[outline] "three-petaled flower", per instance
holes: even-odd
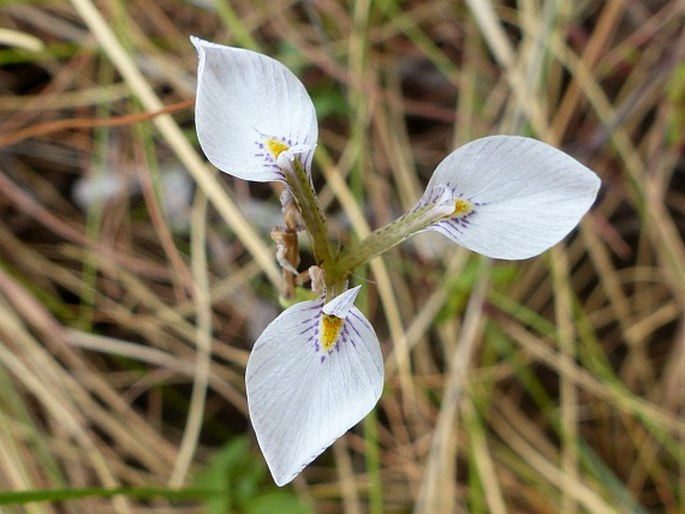
[[[493,258],[522,259],[538,255],[567,236],[594,202],[601,182],[593,172],[560,150],[531,138],[498,135],[475,140],[452,152],[439,164],[416,206],[393,222],[338,252],[328,239],[326,221],[311,181],[311,166],[318,135],[316,113],[310,97],[297,77],[278,61],[251,51],[228,47],[191,38],[199,53],[196,124],[199,142],[207,158],[221,170],[244,180],[282,182],[295,202],[310,241],[323,286],[315,288],[322,298],[297,303],[284,311],[264,330],[251,351],[245,375],[249,410],[258,441],[277,485],[290,482],[302,469],[370,411],[380,398],[383,382],[383,364],[379,343],[371,324],[353,304],[360,286],[347,290],[347,278],[358,267],[416,233],[427,230],[436,231],[464,247]],[[284,263],[289,270],[297,263]]]

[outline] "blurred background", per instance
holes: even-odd
[[[545,513],[681,513],[685,511],[685,328],[682,320],[685,307],[685,1],[621,0],[566,2],[559,0],[271,0],[4,0],[0,7],[0,506],[8,513],[440,513],[444,512]],[[199,153],[193,123],[196,58],[190,34],[216,42],[254,49],[279,59],[301,78],[315,101],[321,128],[314,170],[315,185],[330,216],[334,238],[344,243],[388,222],[414,204],[436,165],[450,150],[476,137],[498,133],[529,135],[558,146],[597,172],[604,183],[595,207],[571,236],[541,257],[519,263],[492,262],[445,242],[439,235],[417,237],[357,272],[352,281],[366,285],[358,304],[377,329],[386,363],[386,385],[378,407],[283,490],[272,484],[247,418],[243,374],[250,347],[265,325],[279,313],[280,277],[269,232],[281,223],[277,189],[271,184],[249,184],[215,172]]]

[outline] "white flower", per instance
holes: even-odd
[[[281,313],[264,331],[255,344],[247,364],[246,379],[249,412],[258,441],[275,482],[280,486],[288,483],[307,465],[350,428],[360,421],[375,406],[381,395],[383,383],[383,362],[378,340],[371,325],[353,303],[360,285],[343,293],[326,304],[321,300],[298,303]]]
[[[596,174],[565,153],[549,145],[530,138],[499,135],[475,140],[455,150],[438,165],[417,208],[443,194],[446,187],[451,193],[452,213],[425,229],[439,232],[458,244],[489,257],[504,259],[524,259],[540,254],[561,240],[572,230],[594,202],[600,186],[600,181]]]
[[[286,182],[278,159],[287,154],[291,161],[297,154],[308,172],[318,136],[318,127],[314,106],[305,88],[293,73],[276,60],[252,51],[220,45],[190,37],[199,54],[198,79],[195,118],[197,134],[203,151],[212,164],[224,172],[245,180],[260,182],[277,181]]]
[[[287,184],[311,239],[314,258],[329,291],[342,290],[349,275],[361,265],[418,232],[431,229],[470,249],[494,258],[521,259],[537,255],[558,242],[572,230],[594,202],[601,182],[593,172],[556,148],[532,139],[513,136],[494,136],[476,140],[454,151],[437,167],[422,198],[412,210],[361,240],[339,250],[330,242],[324,214],[312,185],[310,169],[318,132],[315,109],[302,83],[283,65],[265,55],[191,38],[199,53],[198,87],[195,113],[198,138],[206,157],[218,168],[234,176],[251,181],[279,181]],[[346,291],[330,301],[307,301],[291,306],[270,323],[255,343],[247,364],[246,381],[249,411],[258,441],[276,483],[283,486],[373,408],[380,397],[383,384],[383,359],[373,327],[353,304],[359,287]]]

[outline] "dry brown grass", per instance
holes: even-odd
[[[194,501],[174,499],[168,491],[210,481],[205,471],[220,448],[250,434],[242,380],[248,352],[259,331],[277,312],[278,271],[268,235],[278,203],[272,187],[231,180],[206,166],[195,144],[192,117],[196,57],[188,35],[261,50],[285,62],[302,78],[316,101],[322,125],[315,180],[340,239],[362,235],[414,204],[435,165],[452,147],[493,132],[529,134],[558,145],[598,172],[604,182],[599,201],[572,237],[543,256],[523,263],[488,262],[435,238],[419,238],[373,262],[355,278],[368,283],[363,309],[374,323],[386,357],[386,389],[377,411],[304,472],[290,491],[314,512],[540,512],[683,512],[685,508],[685,326],[685,162],[685,3],[681,1],[539,1],[449,0],[180,1],[9,0],[0,5],[0,233],[0,492],[97,489],[85,499],[14,504],[6,512],[193,512],[201,509],[197,490]],[[253,488],[232,511],[246,512],[275,489],[263,472],[262,457],[251,437],[246,459],[235,461]],[[73,198],[78,183],[102,184],[105,175],[122,186],[109,198],[82,209]],[[183,177],[194,194],[175,207],[166,185],[170,176]],[[139,492],[108,497],[101,491],[129,485]]]

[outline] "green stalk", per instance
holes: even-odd
[[[439,221],[449,215],[443,203],[438,200],[427,203],[410,212],[385,226],[376,230],[359,242],[351,245],[343,250],[338,259],[337,270],[341,275],[346,276],[375,257],[404,241],[414,234]]]
[[[364,418],[363,424],[365,444],[365,457],[367,470],[369,478],[369,511],[373,514],[383,514],[383,500],[381,474],[380,449],[379,449],[377,420],[375,408]]]
[[[329,239],[326,218],[308,174],[299,158],[295,158],[292,162],[292,166],[282,168],[285,174],[287,182],[300,209],[305,226],[311,238],[314,257],[317,264],[325,270],[327,266],[332,266],[334,262],[334,253]]]
[[[127,487],[105,488],[94,487],[78,489],[69,488],[59,489],[41,489],[18,491],[0,491],[0,505],[24,505],[30,502],[62,502],[86,498],[107,498],[118,495],[122,495],[134,499],[145,499],[160,498],[177,501],[201,500],[222,494],[222,490],[198,487],[192,487],[181,489],[174,489],[158,487]]]
[[[94,318],[94,307],[97,288],[96,284],[99,266],[97,253],[85,250],[83,264],[83,284],[79,317],[83,330],[91,330]],[[110,127],[94,128],[93,140],[97,149],[91,162],[91,173],[94,180],[99,181],[104,174],[109,163],[108,149],[111,144],[110,133]],[[101,226],[104,210],[104,202],[100,199],[87,206],[85,231],[87,239],[97,244],[100,237]],[[112,84],[114,80],[114,69],[104,60],[99,72],[99,79],[101,84]],[[105,118],[112,115],[108,103],[96,106],[97,118]]]

